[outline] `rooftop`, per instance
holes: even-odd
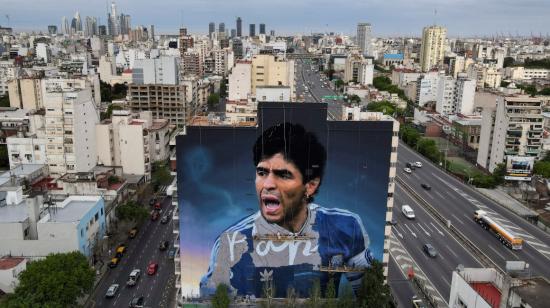
[[[25,258],[19,257],[4,257],[0,258],[0,270],[8,270],[13,268],[25,260]]]
[[[59,205],[51,209],[49,213],[40,220],[39,223],[58,222],[76,222],[81,220],[83,216],[87,213],[96,205],[100,198],[99,196],[70,196],[64,201]]]
[[[489,282],[475,282],[470,284],[473,289],[493,308],[499,308],[500,303],[501,299],[501,293],[499,289]]]
[[[28,218],[27,209],[25,202],[21,202],[20,204],[14,205],[10,205],[0,206],[0,223],[19,223],[24,221]]]

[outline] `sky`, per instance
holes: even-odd
[[[266,23],[266,31],[274,30],[280,34],[308,34],[312,32],[331,32],[355,35],[357,22],[371,22],[374,36],[420,36],[423,27],[434,23],[447,27],[449,37],[480,36],[492,36],[496,34],[545,35],[550,32],[550,0],[268,0],[117,0],[117,11],[131,15],[132,28],[138,25],[154,25],[157,33],[177,33],[182,24],[193,33],[200,34],[208,33],[208,22],[224,22],[227,30],[234,28],[237,15],[243,19],[243,33],[248,35],[248,23]],[[100,24],[106,24],[106,15],[110,0],[0,0],[0,25],[13,27],[15,31],[47,30],[47,25],[53,24],[59,26],[64,15],[70,20],[78,10],[83,20],[85,16],[99,17]]]

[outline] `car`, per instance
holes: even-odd
[[[418,168],[421,168],[422,167],[422,163],[418,161],[413,164]]]
[[[159,246],[159,250],[163,251],[167,249],[168,249],[168,248],[170,244],[170,242],[166,240],[167,241],[162,241],[160,245]]]
[[[138,297],[135,297],[130,301],[129,306],[131,308],[140,308],[144,307],[144,297],[142,296]]]
[[[412,163],[408,162],[407,164],[406,162],[406,167],[412,169],[410,170],[415,170],[416,167],[414,163]]]
[[[157,272],[158,268],[158,263],[151,261],[148,266],[147,269],[147,274],[149,275],[153,275]]]
[[[118,263],[120,263],[120,259],[121,258],[115,257],[111,259],[111,262],[109,262],[109,267],[112,268],[117,267]]]
[[[168,223],[170,219],[170,216],[168,215],[164,215],[161,219],[161,223],[164,224]]]
[[[424,188],[426,190],[431,190],[431,186],[429,184],[423,183],[422,182],[421,187]]]
[[[135,238],[138,232],[138,231],[137,227],[132,228],[129,232],[129,238],[131,239]]]
[[[413,173],[411,172],[413,171],[409,168],[407,167],[403,169],[404,171],[405,172],[409,174]]]
[[[426,254],[430,257],[433,258],[437,257],[437,251],[431,244],[427,243],[423,245],[423,249]]]
[[[127,282],[126,281],[127,286],[135,286],[137,283],[139,279],[141,274],[141,270],[137,269],[133,269],[129,275]]]
[[[413,209],[408,205],[403,205],[402,208],[402,213],[409,219],[414,219],[415,217],[415,215]]]
[[[168,255],[169,259],[174,259],[177,249],[174,247],[170,249],[168,253]]]
[[[157,201],[154,206],[155,211],[156,210],[160,210],[161,208],[161,203]]]
[[[108,289],[105,295],[106,298],[111,298],[115,296],[119,288],[119,284],[112,284]]]
[[[388,223],[391,225],[397,225],[398,222],[397,221],[395,218],[392,218]]]
[[[151,213],[151,219],[152,221],[156,221],[159,217],[159,212],[155,210],[154,209]]]
[[[153,197],[153,198],[150,199],[149,204],[151,206],[153,206],[157,201],[157,199]]]
[[[126,250],[126,246],[124,244],[120,244],[116,249],[115,251],[116,257],[120,258],[120,256],[121,258]]]

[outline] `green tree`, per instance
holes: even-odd
[[[348,97],[348,101],[352,103],[359,103],[361,102],[361,98],[357,95],[354,94]]]
[[[381,112],[387,115],[393,115],[397,109],[396,105],[388,101],[382,101],[378,102],[372,102],[367,105],[367,110],[370,111],[377,112]]]
[[[420,140],[421,136],[419,132],[414,128],[408,125],[404,125],[400,127],[401,133],[401,137],[404,142],[413,147],[416,146],[417,142]]]
[[[369,307],[378,308],[391,307],[391,293],[388,285],[384,283],[383,264],[375,259],[369,268],[366,269],[361,282],[361,285],[357,293],[357,298],[362,308],[363,307]]]
[[[116,209],[116,215],[118,219],[128,221],[139,222],[143,221],[149,217],[149,213],[148,209],[137,203],[133,201],[129,201],[124,204],[119,205]]]
[[[209,95],[207,100],[207,104],[209,108],[213,108],[215,106],[219,104],[220,99],[220,95],[217,93],[213,93]]]
[[[422,154],[428,158],[432,161],[436,163],[439,163],[441,159],[441,154],[434,140],[429,139],[425,138],[422,138],[417,142],[418,152]]]
[[[326,303],[325,307],[330,308],[335,308],[339,305],[337,305],[336,296],[336,289],[334,279],[335,278],[331,275],[328,282],[327,281],[327,285],[325,293]]]
[[[316,279],[313,283],[310,289],[310,295],[307,301],[307,306],[312,308],[316,308],[320,306],[321,300],[321,292],[320,283],[318,279]]]
[[[102,81],[100,81],[100,87],[101,101],[104,102],[112,102],[112,90],[111,85]]]
[[[160,186],[169,185],[172,181],[172,177],[170,173],[170,171],[166,163],[162,162],[157,162],[153,164],[152,180],[152,184],[155,191],[157,191]]]
[[[499,185],[505,182],[504,177],[506,173],[506,163],[501,163],[497,165],[492,174],[492,175],[495,185]]]
[[[550,161],[541,160],[534,163],[533,173],[541,176],[545,178],[550,178]]]
[[[10,107],[10,104],[9,95],[5,94],[7,95],[1,96],[0,97],[0,107]]]
[[[107,119],[111,118],[114,109],[115,110],[121,110],[124,108],[121,106],[116,104],[112,104],[112,103],[107,107],[107,111],[106,112],[101,114],[101,119]]]
[[[337,90],[341,89],[344,85],[344,81],[340,79],[336,79],[334,83]]]
[[[219,93],[221,98],[226,98],[227,96],[227,79],[222,79],[220,83],[220,88]]]
[[[339,296],[338,301],[338,307],[343,308],[351,308],[355,307],[355,302],[353,290],[350,284],[348,282],[344,287],[341,295]]]
[[[44,259],[28,263],[26,269],[19,275],[19,284],[16,288],[14,294],[8,298],[6,307],[68,307],[75,306],[78,298],[88,293],[92,289],[95,277],[94,269],[90,267],[87,259],[81,252],[71,252],[65,253],[50,254]]]
[[[123,99],[125,98],[127,94],[128,86],[125,84],[124,84],[117,83],[113,85],[112,90],[112,99]]]
[[[213,307],[216,308],[225,308],[229,307],[230,304],[229,289],[226,284],[219,284],[217,287],[214,295],[211,302]]]
[[[538,92],[539,96],[540,95],[550,96],[550,87],[547,87]]]

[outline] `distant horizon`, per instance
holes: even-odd
[[[540,35],[547,37],[550,31],[550,3],[546,0],[446,0],[444,4],[437,0],[417,0],[413,2],[406,0],[370,0],[366,2],[343,0],[336,2],[332,0],[280,0],[276,2],[260,0],[211,0],[207,3],[203,0],[158,0],[154,2],[143,0],[116,0],[117,15],[123,13],[131,16],[131,27],[155,25],[156,32],[160,34],[176,34],[181,25],[187,27],[192,34],[207,34],[209,22],[224,22],[228,30],[236,28],[235,22],[237,17],[242,17],[243,34],[248,34],[248,24],[266,23],[266,33],[273,29],[277,35],[306,34],[332,32],[351,36],[355,35],[357,23],[368,22],[372,24],[373,37],[420,37],[423,27],[435,24],[441,25],[447,28],[449,37],[486,37],[516,35],[527,37]],[[98,5],[98,1],[80,0],[56,0],[54,4],[38,0],[26,0],[26,6],[15,0],[4,0],[0,17],[0,25],[13,28],[15,32],[47,31],[47,25],[56,25],[60,30],[61,20],[64,15],[70,21],[78,10],[83,22],[86,16],[97,17],[99,25],[105,25],[110,4],[110,0]]]

